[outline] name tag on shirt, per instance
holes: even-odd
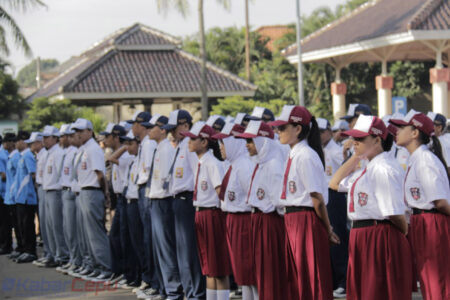
[[[52,174],[52,166],[48,166],[48,171],[47,169],[48,173],[48,174]]]
[[[183,178],[183,168],[179,167],[181,168],[176,168],[175,177],[178,178]]]
[[[87,170],[87,163],[86,162],[82,162],[81,167],[82,170]]]
[[[69,167],[64,167],[64,175],[69,175]]]
[[[332,166],[327,166],[326,169],[326,174],[327,176],[331,176],[332,174]]]

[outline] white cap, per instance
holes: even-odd
[[[45,137],[53,136],[58,137],[60,136],[59,130],[55,127],[50,125],[46,125],[44,128],[43,133],[42,131],[42,136]]]
[[[436,117],[436,113],[430,111],[427,113],[427,117],[430,118],[434,123],[434,121]]]
[[[42,134],[39,132],[32,132],[29,139],[24,141],[26,142],[24,143],[30,144],[34,142],[41,141],[43,140]]]
[[[150,124],[152,125],[156,125],[156,123],[161,116],[161,115],[156,113],[156,115],[155,113],[149,121]]]
[[[232,116],[228,116],[225,118],[225,122],[228,123],[234,123],[234,119],[235,120]]]
[[[114,123],[108,123],[105,130],[99,134],[103,135],[106,135],[111,134],[115,125]]]
[[[61,136],[65,135],[69,135],[75,133],[72,129],[71,131],[71,124],[65,124],[61,125],[59,132]]]
[[[332,131],[343,130],[349,130],[349,125],[347,121],[343,120],[336,120],[332,128]]]
[[[127,133],[131,130],[132,126],[132,124],[125,121],[121,121],[119,124],[120,126],[124,127],[124,128]]]
[[[247,117],[247,114],[245,113],[237,113],[237,114],[234,120],[235,123],[241,125],[246,115]]]
[[[211,116],[210,116],[206,122],[206,124],[212,127],[213,127],[213,126],[217,119],[221,118],[222,120],[223,118],[223,117],[219,115],[213,115]]]
[[[328,120],[323,118],[317,118],[316,120],[318,124],[319,129],[322,130],[330,129],[330,124]]]
[[[71,129],[83,130],[88,129],[93,130],[93,126],[91,121],[81,118],[79,118],[72,124]]]

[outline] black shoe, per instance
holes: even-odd
[[[79,267],[75,265],[70,265],[70,267],[66,269],[64,269],[60,272],[64,274],[69,274],[69,273],[74,271],[78,269]]]
[[[100,274],[101,276],[101,272],[99,270],[95,270],[90,273],[82,277],[83,280],[90,281],[95,278],[99,276]]]
[[[114,285],[125,277],[124,276],[123,274],[117,274],[113,273],[110,277],[105,283],[105,285],[109,286]]]
[[[90,281],[97,282],[106,282],[110,280],[113,276],[113,275],[115,275],[110,272],[102,272],[101,274],[94,278],[90,278]]]
[[[7,249],[1,248],[0,251],[0,255],[6,255],[11,253],[12,251],[12,249]]]
[[[18,263],[29,263],[37,259],[36,255],[27,253],[23,253],[25,254],[21,256],[15,261]]]
[[[13,262],[16,262],[23,257],[26,257],[27,255],[27,253],[23,253],[21,254],[17,257],[12,259]]]
[[[83,267],[79,267],[74,270],[68,272],[67,274],[70,276],[77,278],[81,278],[80,272],[84,271],[84,268]]]
[[[48,268],[55,268],[59,266],[60,265],[56,262],[52,260],[47,260],[49,261],[44,262],[43,267]]]
[[[141,284],[141,283],[137,281],[133,281],[133,282],[128,283],[125,285],[121,286],[121,288],[126,289],[127,289],[131,290],[140,286]]]
[[[19,256],[23,254],[21,253],[16,251],[12,251],[7,257],[10,259],[14,259],[19,257]]]
[[[79,272],[79,274],[81,277],[86,276],[92,273],[93,271],[93,270],[88,268],[84,268],[83,270]]]

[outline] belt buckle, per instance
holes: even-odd
[[[287,214],[287,207],[285,207],[287,206],[283,207],[283,210],[284,214]]]
[[[200,209],[197,205],[195,208],[196,212],[199,212],[200,210]]]
[[[255,213],[256,211],[256,207],[252,207],[251,209],[252,213]]]

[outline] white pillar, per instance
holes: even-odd
[[[335,120],[337,120],[341,117],[345,115],[346,112],[345,107],[345,100],[346,90],[347,88],[345,83],[339,82],[333,82],[331,85],[332,100],[333,108],[333,116]]]
[[[433,112],[442,114],[447,116],[448,108],[448,83],[450,80],[450,69],[446,68],[431,68],[430,71],[430,82],[432,85]]]
[[[378,116],[381,117],[392,114],[392,95],[393,81],[393,77],[389,76],[385,76],[381,75],[376,77],[376,86],[378,97]]]

